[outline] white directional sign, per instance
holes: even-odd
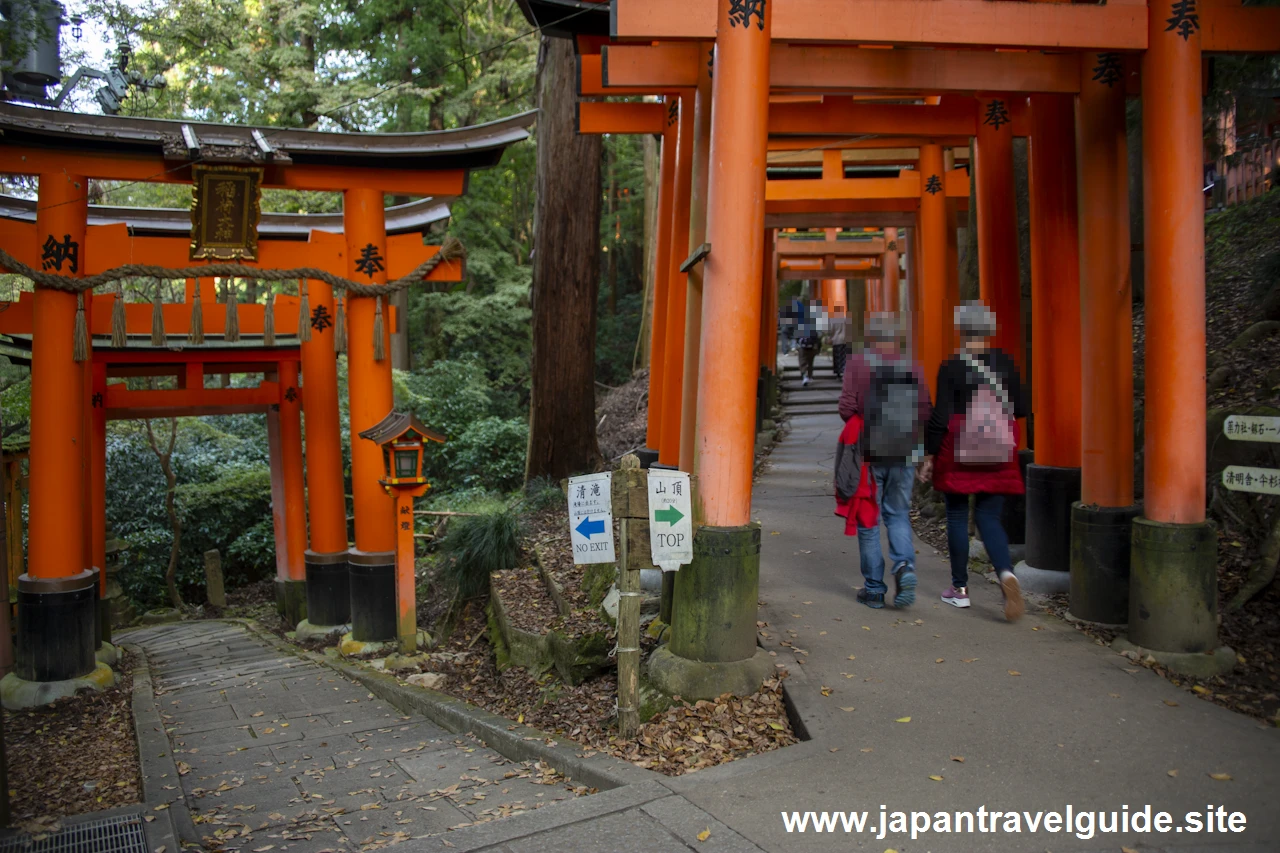
[[[613,528],[611,493],[611,473],[604,472],[569,478],[569,520],[574,563],[579,564],[612,562],[616,561]]]
[[[650,541],[653,563],[666,571],[677,571],[681,565],[691,563],[693,558],[690,483],[689,473],[650,469],[648,475],[648,494]]]
[[[1223,430],[1226,436],[1231,439],[1237,440],[1280,443],[1280,417],[1266,416],[1231,415],[1225,419]]]
[[[1242,466],[1228,466],[1223,470],[1222,483],[1228,490],[1280,495],[1280,470]]]

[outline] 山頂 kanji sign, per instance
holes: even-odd
[[[603,472],[569,478],[569,521],[574,563],[580,564],[612,562],[616,560],[614,543],[611,486],[611,472]]]
[[[689,474],[684,472],[659,470],[650,468],[648,474],[649,533],[653,564],[667,571],[676,571],[682,565],[692,562],[692,532],[690,482]]]

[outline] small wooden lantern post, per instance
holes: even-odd
[[[359,433],[360,437],[379,443],[383,452],[385,478],[379,481],[386,491],[396,498],[396,525],[397,529],[396,570],[397,633],[401,654],[414,654],[417,649],[413,499],[430,489],[423,470],[423,451],[427,440],[445,442],[445,437],[422,425],[413,415],[392,410],[379,424]]]

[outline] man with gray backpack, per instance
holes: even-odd
[[[914,566],[914,549],[909,511],[916,464],[923,456],[923,431],[930,414],[929,393],[921,369],[902,353],[901,329],[894,314],[878,312],[868,316],[865,332],[868,348],[848,357],[838,411],[844,421],[859,415],[863,423],[857,449],[873,484],[880,517],[888,535],[895,591],[892,601],[896,607],[908,607],[915,602],[917,581]],[[887,591],[879,525],[867,528],[858,525],[859,554],[864,585],[857,593],[857,600],[874,609],[883,608]]]

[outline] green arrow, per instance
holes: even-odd
[[[670,526],[678,523],[684,516],[674,505],[664,509],[654,510],[654,522],[668,522]]]

